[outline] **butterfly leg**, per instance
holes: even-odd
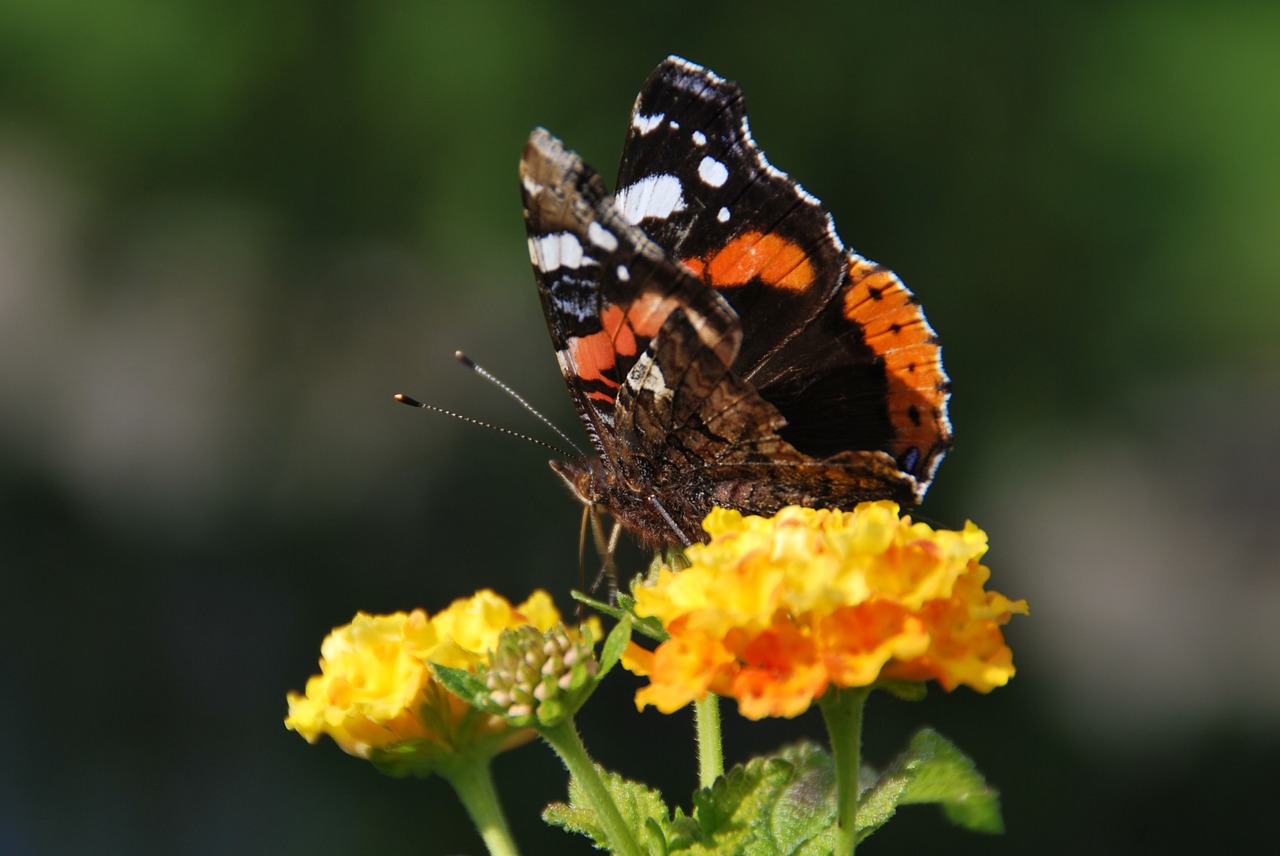
[[[584,503],[580,527],[578,558],[578,588],[585,592],[585,546],[588,532],[589,522],[593,517],[592,507]],[[580,624],[584,619],[585,605],[579,601],[576,607],[576,619]]]
[[[608,603],[616,603],[617,587],[617,574],[614,558],[622,528],[621,524],[615,520],[606,539],[599,511],[590,508],[590,517],[593,537],[598,554],[601,558],[602,564],[591,585],[589,591],[594,592],[607,582]]]

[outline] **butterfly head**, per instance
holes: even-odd
[[[551,468],[565,483],[580,502],[589,507],[595,507],[598,503],[600,494],[596,479],[599,462],[593,458],[582,460],[553,460],[549,462]]]

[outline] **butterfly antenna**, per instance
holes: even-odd
[[[502,434],[519,438],[545,448],[562,457],[568,458],[573,456],[560,448],[538,439],[516,431],[479,420],[442,408],[421,402],[402,394],[398,393],[393,396],[395,400],[403,404],[442,414],[474,425],[492,430]]]
[[[563,440],[577,451],[579,459],[586,456],[581,449],[558,427],[511,388],[477,363],[460,350],[455,352],[455,358],[466,367],[494,385],[514,400],[527,411],[558,435]]]

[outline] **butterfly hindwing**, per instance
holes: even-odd
[[[825,461],[815,461],[793,447],[777,433],[786,424],[781,412],[723,363],[700,339],[695,327],[680,309],[675,309],[634,366],[619,393],[617,433],[620,445],[631,453],[615,462],[624,483],[642,484],[660,504],[686,540],[695,540],[700,520],[712,503],[753,513],[773,513],[785,505],[836,506],[871,498],[893,498],[908,504],[914,494],[914,480],[899,472],[890,455],[876,451],[846,452]],[[611,505],[625,504],[627,497],[613,497]]]

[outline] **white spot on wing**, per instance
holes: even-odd
[[[730,212],[728,208],[722,206],[717,213],[717,220],[722,223],[727,222],[730,218]]]
[[[706,144],[707,139],[705,134],[700,131],[694,131],[691,136],[694,144],[698,146],[702,146]]]
[[[648,116],[637,113],[632,117],[632,127],[636,129],[641,136],[645,136],[652,131],[662,122],[665,117],[665,113]]]
[[[698,167],[699,176],[703,182],[712,187],[721,187],[728,178],[728,169],[722,162],[708,156],[703,158]]]
[[[531,261],[538,270],[545,273],[564,267],[576,269],[586,265],[598,264],[595,260],[583,254],[582,245],[576,236],[567,232],[561,232],[529,238],[529,249]]]
[[[677,130],[681,127],[678,122],[673,120],[669,122],[670,129]]]
[[[618,265],[616,271],[617,276],[620,281],[625,282],[629,281],[631,277],[629,270],[625,265]]]
[[[611,252],[617,249],[618,245],[618,240],[613,234],[596,222],[591,222],[588,227],[588,237],[592,244],[603,249],[607,252]]]
[[[527,193],[532,197],[536,197],[543,190],[545,186],[536,182],[530,176],[522,176],[522,184]]]
[[[635,367],[639,369],[644,365],[639,387],[640,391],[649,390],[658,400],[672,397],[672,392],[666,383],[665,378],[659,365],[655,362],[650,362],[646,365],[641,363]]]
[[[682,192],[682,185],[677,177],[667,174],[660,174],[647,177],[619,191],[615,198],[615,202],[627,221],[634,225],[647,218],[665,219],[673,213],[685,210],[686,205]]]

